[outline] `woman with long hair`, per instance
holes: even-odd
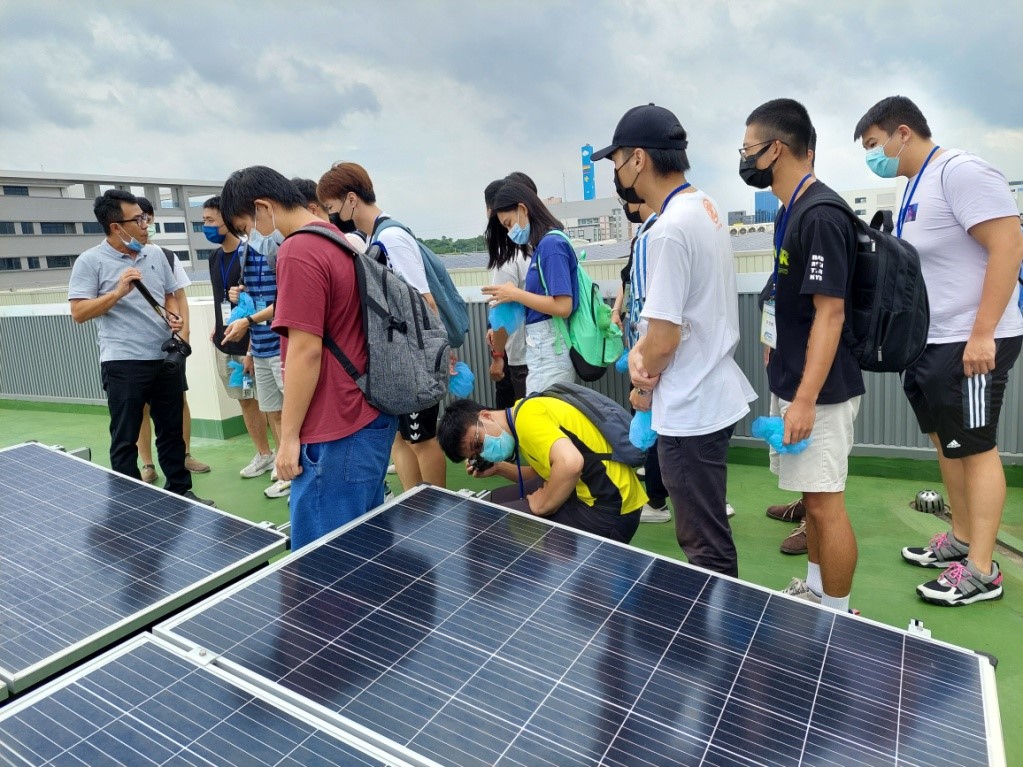
[[[484,287],[483,292],[491,297],[492,305],[515,301],[525,306],[526,363],[528,368],[526,393],[542,391],[557,382],[574,382],[575,374],[569,354],[569,345],[564,322],[555,323],[554,318],[568,319],[578,302],[577,277],[578,261],[574,250],[561,226],[532,189],[517,181],[508,181],[497,190],[493,200],[491,223],[496,218],[499,227],[489,226],[488,247],[491,263],[508,263],[520,249],[530,260],[523,288],[507,283]]]

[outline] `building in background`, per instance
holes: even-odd
[[[586,144],[581,149],[583,196],[583,200],[591,200],[595,199],[595,182],[591,157],[593,148],[592,145]]]
[[[17,171],[0,171],[0,290],[65,286],[70,278],[71,266],[79,254],[97,244],[105,236],[93,213],[94,198],[111,188],[122,189],[150,199],[156,211],[156,233],[150,241],[175,252],[186,270],[206,272],[206,262],[215,248],[202,234],[202,202],[220,192],[219,182]]]
[[[764,224],[769,223],[773,223],[780,207],[780,202],[776,196],[769,190],[755,192],[754,214],[753,221],[745,221],[742,223]]]
[[[1023,220],[1023,180],[1018,180],[1016,181],[1010,181],[1009,184],[1010,190],[1017,204],[1017,207]]]
[[[888,187],[842,191],[837,192],[853,209],[856,215],[868,222],[878,210],[896,211],[898,206],[896,186]]]
[[[631,238],[633,231],[632,227],[626,220],[620,203],[616,197],[565,202],[558,198],[547,198],[544,202],[556,218],[563,223],[566,232],[571,238],[591,242],[627,240]]]

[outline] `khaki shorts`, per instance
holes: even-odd
[[[280,355],[271,357],[253,357],[254,375],[260,411],[266,413],[281,412],[283,405],[283,381]]]
[[[816,406],[814,424],[809,445],[800,454],[780,454],[772,449],[770,453],[770,470],[779,477],[779,489],[801,492],[831,493],[844,491],[848,473],[848,458],[853,445],[853,425],[858,412],[861,398],[857,396],[843,403]],[[772,393],[770,408],[771,416],[783,416],[791,403],[780,399]]]
[[[227,364],[230,360],[244,365],[244,357],[240,355],[227,355],[219,349],[214,348],[215,358],[215,364],[217,372],[225,391],[230,398],[236,400],[251,399],[255,399],[258,386],[254,381],[254,388],[253,395],[248,398],[244,397],[241,387],[232,387],[229,383],[232,371]]]

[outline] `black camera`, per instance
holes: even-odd
[[[176,333],[162,344],[161,350],[168,353],[164,361],[163,366],[165,371],[174,373],[178,373],[184,368],[185,360],[192,352],[191,346],[178,335]]]
[[[483,472],[494,466],[494,463],[486,460],[479,456],[475,456],[468,459],[468,466],[477,472]]]

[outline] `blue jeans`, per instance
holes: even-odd
[[[384,484],[391,448],[397,428],[397,419],[393,416],[381,414],[374,421],[348,437],[328,442],[303,444],[300,453],[302,472],[292,481],[290,506],[291,548],[295,550],[350,522],[383,502]]]

